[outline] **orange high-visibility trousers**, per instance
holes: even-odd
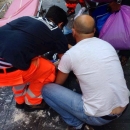
[[[82,6],[86,7],[85,6],[85,4],[84,0],[65,0],[66,2],[66,7],[69,8],[74,9],[74,11],[78,3]]]
[[[46,84],[54,81],[55,79],[55,66],[50,61],[45,59],[41,57],[38,57],[33,59],[29,69],[25,71],[21,70],[17,70],[9,73],[6,73],[6,70],[4,73],[0,73],[0,86],[13,86],[13,90],[15,97],[15,101],[19,104],[25,103],[29,105],[36,105],[41,103],[42,99],[41,93],[42,87]]]

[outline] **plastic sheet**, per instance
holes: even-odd
[[[110,15],[112,13],[108,12],[107,8],[108,10],[108,4],[103,4],[105,5],[98,6],[94,11],[92,14],[92,16],[95,20],[96,24],[96,29],[97,33],[99,33],[103,26],[106,21]]]
[[[11,21],[20,17],[25,16],[35,16],[37,12],[39,1],[40,0],[13,0],[13,1],[6,13],[2,19],[0,19],[0,26],[2,26]]]
[[[110,44],[114,46],[115,49],[123,50],[127,50],[130,49],[130,6],[122,5],[120,11],[116,13],[111,14],[105,23],[102,29],[101,30],[99,37],[104,40],[109,42]]]

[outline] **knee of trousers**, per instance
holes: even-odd
[[[52,91],[53,87],[55,84],[53,83],[49,83],[45,85],[44,85],[42,89],[42,95],[46,95],[46,92]]]
[[[49,96],[47,95],[53,95],[54,93],[58,93],[56,92],[60,90],[59,89],[60,85],[53,83],[49,83],[45,85],[44,84],[42,91],[42,97],[44,98]]]

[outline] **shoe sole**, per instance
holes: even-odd
[[[24,111],[27,112],[32,112],[38,110],[45,110],[49,108],[49,106],[47,105],[43,108],[35,108],[29,109],[25,107],[24,106]]]

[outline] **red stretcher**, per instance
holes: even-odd
[[[0,26],[2,26],[11,21],[20,17],[25,16],[38,16],[42,6],[42,0],[13,0],[12,4],[10,5],[3,18],[1,19],[0,20]]]

